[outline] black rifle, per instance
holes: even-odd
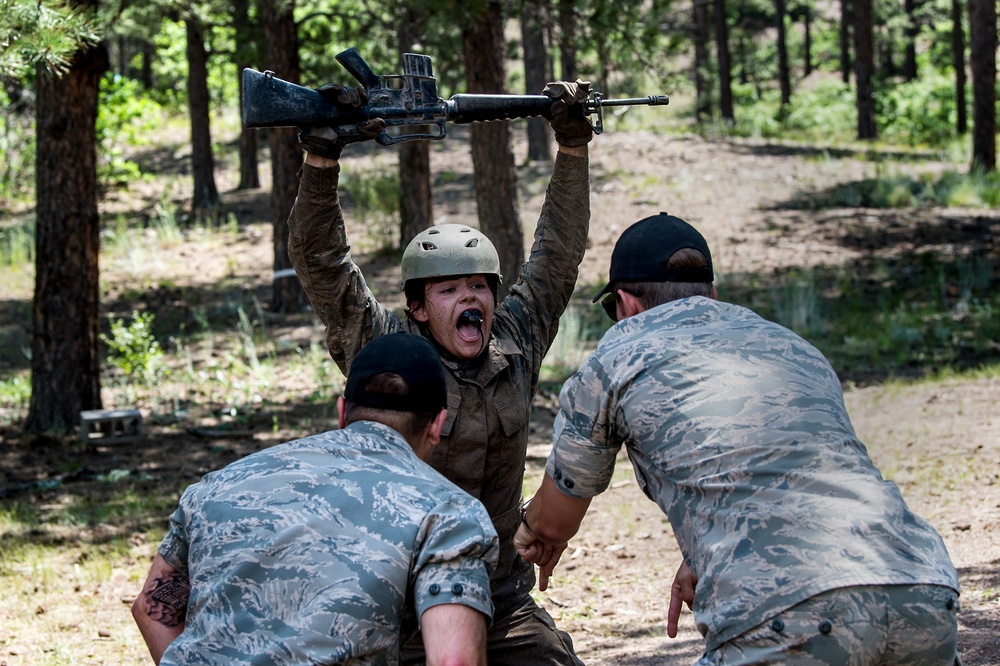
[[[388,128],[435,125],[436,133],[391,134],[383,130],[375,140],[384,146],[419,139],[439,140],[446,136],[446,121],[462,124],[466,123],[542,116],[552,104],[552,98],[543,95],[458,94],[445,101],[438,96],[430,56],[409,53],[403,54],[403,75],[376,75],[355,48],[351,47],[337,55],[336,59],[362,84],[368,96],[368,103],[356,109],[346,109],[329,101],[315,90],[278,79],[269,71],[263,73],[247,68],[243,72],[242,122],[246,128],[277,127],[349,127],[371,119],[382,118]],[[603,132],[603,106],[664,105],[669,103],[668,96],[650,96],[643,98],[607,99],[595,91],[585,103],[587,116],[596,114],[595,133]]]

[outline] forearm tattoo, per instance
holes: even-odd
[[[175,573],[164,577],[156,578],[152,583],[143,593],[146,599],[146,613],[152,619],[168,627],[176,627],[185,622],[190,590],[190,582],[186,575]]]

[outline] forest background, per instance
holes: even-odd
[[[1000,663],[1000,644],[980,627],[1000,619],[997,476],[1000,430],[990,419],[998,372],[998,178],[995,171],[997,15],[995,3],[976,0],[707,1],[630,0],[416,1],[51,2],[0,0],[0,482],[0,590],[14,602],[0,617],[0,663],[134,663],[144,654],[121,603],[130,601],[181,489],[198,476],[254,449],[332,426],[331,403],[344,381],[323,350],[323,336],[288,265],[284,236],[301,156],[292,128],[246,131],[239,126],[240,72],[248,66],[312,88],[328,82],[354,84],[333,56],[355,45],[378,73],[398,73],[405,50],[431,54],[441,96],[464,92],[538,93],[548,80],[586,78],[611,98],[669,93],[670,107],[609,112],[592,158],[596,215],[577,293],[544,371],[528,484],[536,483],[558,387],[608,325],[584,303],[605,274],[613,239],[639,212],[667,206],[707,229],[726,264],[719,292],[799,332],[827,353],[844,382],[856,423],[881,410],[905,423],[920,403],[919,432],[884,441],[885,423],[868,442],[877,461],[944,533],[964,575],[963,648],[977,663]],[[418,230],[445,219],[479,225],[496,241],[505,267],[520,264],[551,163],[552,143],[544,120],[452,126],[445,141],[352,148],[343,184],[355,254],[383,302],[397,307],[399,245]],[[628,635],[638,664],[665,650],[659,601],[640,602],[635,577],[611,592],[623,564],[670,553],[669,526],[637,530],[661,520],[628,501],[610,512],[615,535],[586,533],[576,555],[596,570],[566,581],[567,593],[540,599],[583,633],[589,662],[626,663],[608,641]],[[139,408],[145,433],[138,443],[79,436],[80,413],[105,408]],[[594,596],[628,607],[625,624],[604,622]],[[698,637],[689,635],[678,654],[695,654]]]

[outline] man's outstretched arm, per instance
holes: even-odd
[[[189,578],[175,569],[166,562],[161,555],[156,554],[144,587],[132,605],[132,614],[155,663],[159,664],[166,647],[184,631],[190,590]]]
[[[431,666],[486,666],[486,640],[487,628],[485,615],[471,607],[459,604],[439,604],[429,608],[421,615],[420,624],[426,656],[426,665]]]
[[[539,489],[526,506],[522,522],[514,538],[514,545],[521,557],[540,566],[539,590],[545,590],[550,576],[570,538],[576,534],[591,502],[591,498],[577,498],[568,496],[561,491],[547,472]]]

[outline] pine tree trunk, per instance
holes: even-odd
[[[996,62],[997,40],[997,16],[995,0],[969,0],[970,52],[973,98],[972,169],[992,171],[996,169]]]
[[[207,79],[207,54],[204,43],[204,35],[200,26],[194,19],[186,20],[187,43],[189,112],[191,125],[192,157],[192,171],[194,183],[193,206],[194,210],[214,209],[218,207],[220,199],[214,178],[214,161],[212,150],[209,111],[210,102]]]
[[[850,46],[851,40],[851,27],[853,23],[853,17],[852,4],[851,0],[840,0],[840,26],[839,35],[840,57],[840,68],[842,81],[845,85],[850,83],[850,74],[852,67]]]
[[[524,242],[519,218],[517,184],[509,121],[470,124],[471,146],[479,223],[480,229],[496,246],[505,278],[500,295],[501,299],[516,277],[524,258]],[[468,92],[473,93],[501,93],[506,91],[506,78],[504,70],[505,45],[502,32],[503,21],[500,1],[490,0],[481,16],[476,17],[473,23],[463,28],[463,44]]]
[[[858,0],[855,4],[855,61],[857,124],[858,139],[873,140],[877,135],[875,115],[873,78],[874,70],[872,0]]]
[[[812,36],[811,29],[812,17],[810,8],[807,6],[803,8],[803,20],[804,34],[803,39],[804,61],[804,76],[807,77],[812,73],[813,69],[812,57],[811,53],[812,47]]]
[[[400,249],[404,248],[416,234],[432,225],[433,221],[433,192],[429,141],[414,141],[401,144],[399,148],[398,170],[399,184],[400,224]],[[398,40],[402,53],[409,52],[415,45],[423,42],[425,38],[425,14],[408,3],[402,9],[399,21]],[[413,132],[424,132],[430,129],[416,127]]]
[[[152,63],[156,54],[155,44],[151,41],[147,40],[143,40],[141,54],[140,79],[144,90],[148,91],[153,88],[154,82]]]
[[[714,15],[716,38],[717,58],[719,73],[720,97],[720,112],[722,119],[731,123],[735,121],[732,93],[731,68],[731,59],[728,40],[728,28],[725,4],[725,0],[714,0]]]
[[[952,37],[951,41],[952,49],[952,64],[955,71],[955,80],[957,119],[956,130],[958,134],[963,135],[967,133],[968,129],[966,94],[966,73],[965,50],[965,40],[962,7],[962,0],[951,0]]]
[[[709,76],[710,66],[708,48],[709,36],[708,13],[708,4],[710,0],[693,0],[693,22],[694,30],[693,37],[695,57],[694,62],[694,75],[696,91],[696,118],[698,122],[711,118],[712,111],[711,94],[709,87]]]
[[[783,107],[790,103],[791,89],[791,82],[789,68],[787,49],[785,20],[786,16],[786,5],[785,0],[775,0],[776,12],[777,44],[779,64],[779,78],[781,98],[781,104]]]
[[[575,0],[558,0],[558,19],[560,30],[559,52],[560,56],[560,80],[574,81],[578,78],[577,61],[577,21]]]
[[[99,272],[100,220],[98,210],[96,127],[99,80],[110,64],[104,44],[77,52],[68,73],[57,80],[38,71],[36,110],[37,143],[36,154],[36,254],[31,367],[32,389],[25,431],[29,433],[64,432],[79,423],[80,410],[101,409],[99,339]]]
[[[257,30],[249,18],[249,0],[233,0],[231,4],[236,41],[236,50],[234,56],[234,61],[241,100],[242,98],[242,71],[252,65],[257,43]],[[257,130],[242,128],[240,133],[239,146],[240,179],[238,189],[256,189],[260,187]]]
[[[903,68],[903,76],[906,81],[914,81],[918,76],[916,56],[916,42],[918,34],[918,24],[916,14],[918,8],[918,4],[917,0],[904,0],[904,12],[906,16],[907,24],[905,33],[906,39]]]
[[[524,0],[521,15],[521,30],[526,88],[525,94],[535,95],[540,94],[548,81],[545,36],[545,7],[540,0]],[[543,118],[534,117],[527,120],[528,153],[528,161],[552,161],[551,145],[551,132],[547,121]]]
[[[274,258],[274,277],[270,307],[272,312],[293,312],[302,310],[308,301],[291,265],[287,250],[288,240],[288,218],[298,190],[297,173],[302,163],[302,152],[297,142],[296,128],[270,128],[267,135],[271,155],[272,175],[271,205]],[[294,3],[283,0],[263,0],[262,5],[262,18],[267,54],[267,68],[275,72],[278,77],[297,84],[300,78],[300,66],[297,37],[297,29],[294,19]]]

